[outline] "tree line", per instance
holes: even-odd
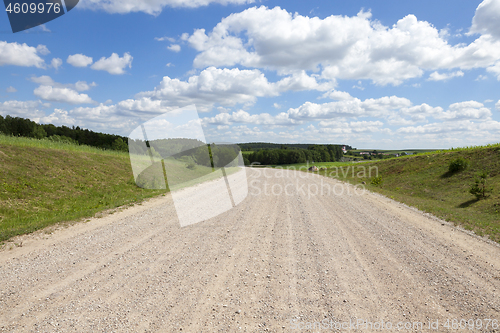
[[[331,162],[340,161],[343,156],[343,152],[341,146],[337,145],[311,145],[306,149],[302,148],[286,149],[262,149],[245,156],[245,163],[249,164],[257,162],[266,165],[279,165],[311,162]]]
[[[116,135],[100,133],[78,127],[56,126],[52,124],[39,124],[29,119],[17,117],[12,117],[8,115],[5,118],[0,115],[0,133],[7,135],[42,139],[46,138],[53,141],[58,141],[91,146],[103,149],[109,149],[123,151],[128,151],[127,137]]]

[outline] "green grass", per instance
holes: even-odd
[[[105,150],[97,148],[84,145],[78,145],[60,142],[56,142],[46,139],[42,140],[31,138],[8,136],[0,134],[0,145],[14,146],[19,147],[41,148],[50,149],[54,149],[77,152],[97,153],[115,156],[127,156],[128,158],[128,153],[121,152],[113,150]]]
[[[328,176],[337,177],[353,184],[366,183],[365,187],[369,190],[374,191],[454,223],[483,236],[487,235],[492,240],[500,243],[500,144],[481,147],[469,147],[454,149],[446,151],[428,152],[417,155],[353,164],[356,169],[353,176],[352,169],[348,172],[336,174],[334,168],[318,173]],[[493,187],[493,191],[487,199],[479,200],[469,193],[469,188],[474,182],[477,172],[484,170],[490,174],[487,182],[489,187]],[[469,165],[466,170],[451,174],[448,171],[449,162],[460,156],[469,161]],[[382,181],[379,185],[372,184],[376,169]],[[361,172],[364,167],[367,171],[371,166],[372,170],[372,176]]]
[[[25,138],[0,135],[0,243],[16,235],[29,233],[61,222],[72,221],[94,216],[99,212],[125,205],[140,202],[145,199],[167,193],[169,189],[157,190],[140,189],[135,183],[128,153],[106,150],[85,146]],[[165,166],[169,171],[169,180],[170,189],[177,189],[217,178],[219,174],[206,167],[198,166],[192,170],[188,169],[185,162],[165,160]],[[240,168],[226,168],[228,174],[235,172]],[[149,156],[143,159],[149,163]]]

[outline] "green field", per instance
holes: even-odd
[[[345,176],[341,173],[336,174],[334,168],[318,173],[327,176],[339,176],[339,179],[355,184],[366,183],[366,188],[371,191],[378,192],[396,200],[433,214],[439,217],[473,231],[479,235],[485,235],[495,241],[500,242],[500,144],[483,147],[474,147],[429,153],[403,157],[352,164],[350,166],[356,168],[353,176],[352,172],[345,172]],[[474,184],[477,173],[484,170],[488,172],[487,185],[494,189],[488,198],[479,200],[469,193],[470,186]],[[449,162],[461,156],[470,162],[466,170],[455,173],[448,173]],[[377,168],[382,181],[380,185],[374,185],[370,183],[375,176],[373,169],[371,178],[361,172],[364,167],[368,172],[370,167]]]

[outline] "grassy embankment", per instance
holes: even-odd
[[[105,151],[91,147],[24,138],[11,137],[0,135],[0,243],[16,235],[29,233],[60,222],[76,220],[93,216],[98,212],[129,204],[140,202],[144,199],[166,193],[169,190],[148,190],[140,188],[135,184],[128,153]],[[209,180],[219,176],[209,168],[198,166],[192,170],[187,169],[185,163],[178,161],[166,161],[165,166],[169,171],[169,185],[174,184],[173,189],[194,184],[203,180]],[[228,169],[228,173],[234,172]],[[196,180],[199,176],[205,176]]]
[[[355,184],[366,182],[366,188],[422,210],[473,231],[478,235],[487,236],[496,242],[500,242],[500,144],[481,147],[472,147],[436,152],[349,165],[356,168],[353,177],[352,170],[346,171],[344,166],[345,178],[342,172],[338,172],[339,179]],[[494,189],[487,199],[478,200],[468,192],[475,180],[476,176],[479,171],[488,171],[487,186]],[[470,162],[466,170],[455,173],[448,173],[449,162],[461,156]],[[377,167],[382,181],[378,186],[371,183],[374,176],[374,169],[372,169],[372,178],[368,177],[368,171],[370,167]],[[328,176],[336,176],[336,170],[332,168],[318,173]],[[365,176],[362,171],[364,167],[367,171]]]

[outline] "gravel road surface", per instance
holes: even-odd
[[[291,171],[287,172],[271,169],[247,170],[249,185],[248,197],[235,208],[206,221],[181,228],[170,194],[107,216],[48,233],[40,232],[15,239],[23,246],[0,251],[0,332],[252,332],[335,331],[367,332],[399,327],[401,331],[446,332],[471,331],[465,325],[473,324],[476,332],[495,332],[500,320],[500,247],[459,230],[451,225],[388,199],[321,176]],[[451,326],[461,320],[463,330]],[[197,191],[192,187],[181,191]]]

